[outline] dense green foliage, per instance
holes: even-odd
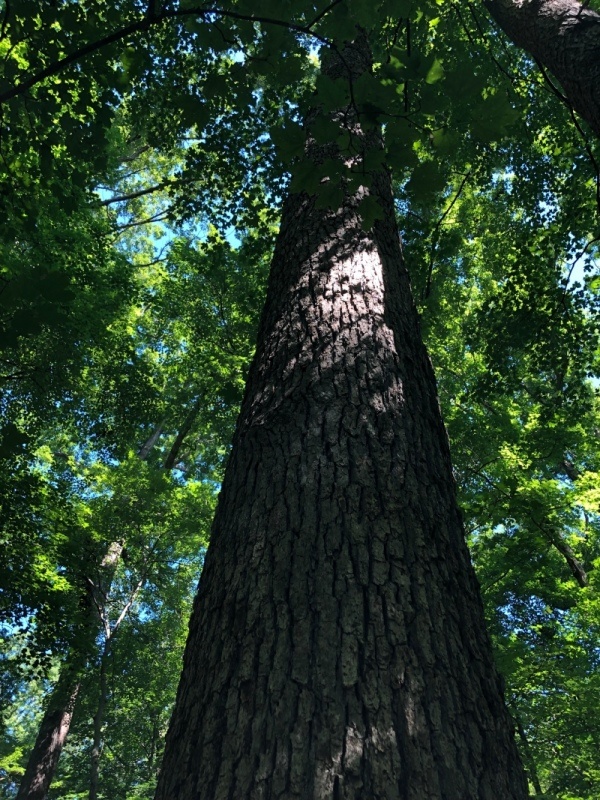
[[[117,800],[151,797],[176,684],[189,609],[256,333],[280,201],[294,164],[294,187],[317,193],[324,208],[339,201],[340,182],[365,180],[336,161],[305,169],[301,123],[316,84],[324,117],[313,127],[323,144],[340,136],[327,111],[352,100],[364,125],[385,125],[387,163],[394,175],[405,254],[439,386],[465,519],[497,654],[534,794],[562,800],[600,799],[600,705],[598,567],[600,563],[598,369],[598,147],[535,65],[497,33],[478,6],[442,0],[344,0],[328,4],[283,0],[234,0],[223,13],[188,0],[170,3],[14,0],[0,4],[0,219],[0,356],[1,648],[0,797],[13,798],[48,695],[62,670],[73,669],[83,681],[71,733],[49,796],[54,800],[87,797],[98,695],[107,700],[101,723],[100,796]],[[356,23],[372,28],[375,72],[352,83],[318,76],[319,53],[353,35]],[[371,225],[381,209],[365,202],[364,225]]]

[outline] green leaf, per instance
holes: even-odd
[[[320,32],[340,43],[347,41],[352,41],[356,35],[356,21],[346,3],[340,3],[333,8],[331,13],[327,14],[322,20],[320,28]]]
[[[365,172],[376,172],[382,169],[386,161],[385,152],[380,148],[373,148],[365,153],[362,163],[362,166]]]
[[[441,129],[438,129],[432,133],[432,142],[436,150],[442,155],[450,155],[455,152],[460,145],[461,141],[461,136],[457,131]]]
[[[481,101],[474,109],[471,114],[471,130],[477,138],[485,142],[491,142],[502,138],[511,127],[520,117],[519,111],[511,105],[507,95],[503,92],[495,92]]]
[[[196,46],[204,48],[210,49],[216,52],[225,52],[231,48],[231,42],[227,34],[222,25],[217,28],[209,23],[197,17],[190,16],[185,18],[184,23],[187,30],[194,35]]]
[[[382,13],[395,19],[406,19],[412,16],[412,13],[415,7],[416,0],[384,0],[381,5],[381,9]]]
[[[369,0],[350,0],[348,3],[350,14],[357,24],[364,28],[370,28],[373,24],[374,15],[373,14],[373,3]]]
[[[186,127],[196,127],[198,131],[203,131],[210,121],[212,116],[212,112],[208,103],[193,95],[186,94],[181,96],[179,103],[183,122]]]
[[[311,120],[310,129],[310,133],[314,138],[318,144],[326,144],[333,141],[337,141],[341,133],[340,125],[328,116],[320,114],[313,120]]]
[[[304,192],[309,194],[313,194],[319,186],[320,178],[317,173],[314,162],[307,159],[294,166],[290,188],[291,193]]]
[[[226,76],[216,73],[210,73],[203,86],[203,92],[204,96],[210,99],[223,98],[228,94],[229,87],[229,83]]]
[[[446,184],[446,179],[445,172],[440,165],[433,161],[428,161],[420,164],[414,169],[407,186],[407,192],[418,202],[426,202],[435,194],[443,189]]]
[[[428,71],[425,79],[427,84],[433,84],[439,81],[444,75],[444,69],[441,60],[436,58],[431,66]]]
[[[386,163],[398,176],[407,168],[414,168],[420,162],[415,149],[415,143],[419,141],[422,133],[405,119],[393,120],[386,124],[385,133],[386,157]]]
[[[341,79],[332,80],[326,75],[320,74],[316,82],[316,86],[317,102],[327,111],[333,111],[347,106],[350,100],[348,81]]]
[[[344,197],[344,193],[339,184],[332,181],[328,181],[319,185],[315,204],[315,208],[320,209],[326,209],[337,210],[342,204]]]
[[[358,207],[358,211],[362,219],[361,226],[365,231],[371,230],[376,220],[383,219],[384,217],[384,210],[377,198],[371,195],[367,195],[361,199]]]
[[[283,160],[287,162],[291,161],[293,158],[302,156],[304,152],[306,141],[306,134],[303,128],[295,123],[290,122],[281,127],[278,126],[271,129],[270,135],[276,146]]]

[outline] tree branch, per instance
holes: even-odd
[[[104,612],[103,608],[98,601],[97,596],[97,592],[99,589],[87,575],[85,579],[88,585],[88,593],[96,609],[100,621],[103,627],[104,633],[106,638],[110,639],[110,627]]]
[[[167,420],[163,419],[159,423],[155,428],[150,436],[140,448],[137,454],[141,461],[145,461],[148,457],[162,433],[164,425]]]
[[[589,581],[586,571],[572,549],[564,539],[559,532],[555,534],[549,530],[535,518],[531,512],[527,510],[526,515],[528,519],[541,533],[551,546],[555,548],[564,558],[573,576],[580,587],[583,588],[588,587]],[[502,489],[490,478],[484,473],[474,469],[471,471],[480,477],[496,490],[506,497],[512,500],[512,495]]]
[[[153,193],[174,184],[175,182],[168,181],[156,185],[135,191],[126,194],[105,199],[100,202],[100,206],[107,206],[114,203],[130,201],[139,197]]]
[[[162,222],[168,219],[170,213],[174,208],[174,206],[169,206],[166,210],[158,212],[151,217],[116,226],[116,235],[118,236],[125,232],[126,230],[148,224]]]
[[[111,44],[122,40],[128,36],[146,29],[154,22],[145,18],[139,21],[112,33],[95,42],[91,42],[59,60],[32,76],[22,81],[0,95],[0,105],[11,99],[24,93],[47,78],[57,74],[70,65]]]
[[[334,7],[342,2],[342,0],[333,0],[324,10],[317,15],[307,27],[312,28],[334,8]]]
[[[314,22],[307,27],[283,20],[252,14],[244,14],[230,10],[218,8],[198,8],[165,10],[158,14],[150,16],[146,15],[141,19],[94,42],[90,42],[35,74],[17,84],[10,89],[0,94],[0,104],[5,103],[11,99],[24,93],[47,78],[56,75],[67,67],[96,52],[111,44],[121,41],[134,34],[145,31],[152,27],[170,19],[191,16],[201,17],[205,20],[213,15],[243,21],[257,22],[282,27],[307,35],[328,46],[332,44],[329,39],[313,32],[311,28]]]
[[[113,625],[110,636],[114,636],[116,632],[125,618],[128,612],[135,601],[146,580],[146,574],[143,574],[136,585],[130,597]]]
[[[455,204],[458,200],[473,170],[469,170],[464,176],[455,194],[450,203],[438,220],[430,236],[432,245],[431,248],[427,279],[424,294],[424,299],[428,298],[431,292],[435,250],[438,242],[439,232],[442,224],[451,211]]]
[[[164,469],[168,471],[174,467],[181,450],[185,438],[189,432],[199,411],[202,398],[198,397],[187,415],[166,459],[164,465]]]

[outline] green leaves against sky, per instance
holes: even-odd
[[[598,435],[598,147],[529,58],[504,40],[477,3],[345,0],[329,3],[239,0],[220,10],[187,0],[166,4],[15,0],[0,4],[0,328],[2,545],[5,555],[0,577],[4,642],[0,665],[4,728],[0,751],[0,797],[13,797],[45,698],[64,665],[86,660],[88,676],[51,798],[70,798],[86,792],[90,735],[103,644],[102,613],[112,627],[130,603],[111,648],[101,781],[106,798],[151,798],[163,736],[176,684],[189,607],[254,343],[280,204],[289,186],[316,194],[325,214],[347,186],[368,186],[371,172],[388,168],[393,175],[404,250],[439,386],[464,514],[498,657],[528,768],[549,798],[600,798],[598,703],[599,558]],[[318,75],[320,58],[353,36],[357,23],[372,32],[374,69],[357,80]],[[353,161],[354,145],[331,114],[350,105],[364,129],[383,127],[386,148]],[[114,541],[126,548],[100,608],[90,617],[85,594]],[[334,156],[316,165],[306,159],[304,117],[312,109],[311,133],[319,145],[335,147]],[[382,212],[367,194],[361,207],[365,227],[373,225]]]

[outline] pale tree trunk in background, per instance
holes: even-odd
[[[109,690],[107,677],[108,661],[111,654],[113,642],[122,622],[127,616],[146,580],[145,570],[142,570],[142,574],[117,618],[112,624],[106,614],[100,616],[104,629],[104,644],[100,659],[98,678],[98,698],[95,713],[93,719],[93,735],[90,765],[90,782],[88,796],[89,800],[97,800],[99,791],[100,763],[103,747],[103,729],[107,705],[109,698]]]
[[[103,731],[109,696],[109,689],[107,677],[108,661],[111,654],[114,637],[143,586],[145,579],[143,574],[138,584],[118,618],[111,626],[107,617],[99,610],[104,626],[105,643],[101,657],[98,678],[98,699],[93,720],[93,736],[90,763],[90,778],[88,800],[98,800],[100,783],[100,766],[103,749]],[[200,409],[201,399],[196,397],[170,449],[163,466],[166,471],[170,471],[176,464],[183,444],[192,427]],[[163,419],[137,454],[142,461],[147,459],[163,431],[164,425]],[[111,559],[114,574],[124,548],[123,542],[113,542],[103,563],[106,568],[107,559]],[[154,760],[154,752],[151,759]]]
[[[44,800],[54,777],[61,753],[67,737],[81,684],[82,662],[86,660],[85,654],[75,652],[63,666],[59,680],[49,699],[34,747],[30,754],[26,770],[20,784],[17,800]],[[112,541],[100,564],[96,585],[88,576],[85,596],[83,600],[88,610],[90,627],[97,632],[100,625],[106,627],[103,608],[124,548],[124,541]],[[99,702],[94,719],[94,735],[91,760],[90,797],[94,800],[97,795],[99,765],[101,750],[101,735],[107,698],[106,675],[106,660],[110,648],[106,645],[101,661]],[[161,435],[164,425],[162,420],[139,450],[138,457],[142,460],[146,460]],[[111,644],[111,632],[109,628],[107,644]],[[80,665],[74,669],[75,661]]]
[[[190,627],[183,672],[155,800],[523,800],[529,795],[484,626],[483,612],[456,502],[447,439],[402,257],[388,176],[375,174],[371,190],[385,209],[385,218],[366,233],[356,208],[365,190],[349,195],[334,213],[315,209],[314,198],[292,194],[284,205],[257,349],[240,415]]]
[[[574,109],[590,126],[596,135],[600,137],[600,14],[575,0],[482,0],[491,15],[513,42],[530,53],[557,78]]]
[[[148,457],[159,439],[162,433],[165,422],[163,419],[156,427],[152,434],[140,449],[137,454],[141,461],[145,461]]]
[[[111,654],[114,637],[145,582],[143,573],[138,583],[116,621],[111,626],[108,618],[99,611],[104,627],[105,642],[100,661],[98,680],[98,699],[93,720],[93,736],[90,763],[90,778],[88,800],[98,800],[100,783],[100,766],[103,749],[103,729],[109,697],[109,689],[107,676],[108,662]],[[194,402],[184,421],[162,467],[169,472],[176,464],[183,444],[192,427],[200,409],[201,401],[198,397]],[[164,425],[164,420],[155,429],[153,433],[138,453],[140,460],[146,460],[161,435]],[[107,566],[109,559],[113,569],[113,575],[123,552],[124,546],[122,542],[113,542],[103,562],[103,567]],[[152,748],[152,763],[154,760],[154,742]]]
[[[17,800],[45,800],[53,776],[68,733],[80,686],[79,677],[66,670],[63,679],[58,682],[51,695],[39,729],[38,735],[17,795]]]

